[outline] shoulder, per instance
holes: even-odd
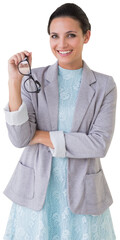
[[[116,84],[112,76],[102,73],[94,71],[95,70],[90,70],[92,71],[94,76],[96,80],[96,83],[102,86],[105,86],[107,92],[108,91],[109,91],[115,88],[116,88]]]
[[[102,73],[92,70],[91,70],[93,73],[97,81],[109,81],[113,82],[114,81],[112,76]]]
[[[99,72],[96,71],[90,68],[89,67],[86,63],[87,62],[83,61],[84,65],[83,63],[83,72],[85,79],[87,79],[88,82],[91,86],[92,87],[97,91],[102,91],[103,93],[103,91],[107,93],[108,92],[113,89],[116,88],[116,84],[112,76]]]

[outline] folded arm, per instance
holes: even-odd
[[[103,102],[99,112],[94,122],[93,122],[88,134],[81,132],[75,132],[65,133],[62,131],[49,131],[51,132],[36,130],[36,122],[34,110],[29,96],[23,96],[23,100],[27,98],[27,105],[23,102],[18,111],[14,112],[6,112],[6,119],[10,137],[13,144],[19,147],[23,147],[29,144],[31,145],[39,143],[48,146],[51,152],[54,157],[82,158],[89,158],[104,157],[107,152],[113,135],[114,129],[115,120],[116,100],[116,87],[113,81],[112,84],[106,91],[106,94]]]
[[[106,154],[110,145],[112,138],[114,130],[115,121],[116,101],[116,86],[112,80],[112,84],[108,86],[105,97],[98,114],[91,127],[88,134],[80,132],[75,132],[65,133],[62,131],[53,131],[47,132],[41,131],[37,131],[34,138],[33,139],[33,144],[37,143],[41,143],[45,145],[50,147],[51,152],[54,157],[58,157],[79,158],[97,158],[104,157]]]
[[[117,96],[116,87],[114,81],[110,81],[110,82],[106,88],[106,93],[100,109],[98,114],[91,126],[88,133],[78,132],[63,133],[63,137],[61,140],[61,145],[65,143],[64,154],[62,151],[62,155],[67,157],[70,158],[97,158],[104,157],[106,154],[110,145],[112,138],[114,130],[115,123],[116,101],[116,94]],[[57,152],[59,152],[60,151],[56,149],[59,148],[59,133],[58,131],[52,132],[50,132],[51,141],[54,143],[54,147],[56,150],[51,149],[53,156],[58,157]]]

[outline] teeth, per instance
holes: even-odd
[[[72,51],[59,51],[59,53],[64,54],[70,53]]]

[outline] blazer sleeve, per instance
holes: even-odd
[[[60,157],[65,156],[69,158],[101,158],[105,156],[107,152],[111,142],[114,131],[115,121],[116,106],[117,92],[116,85],[113,79],[111,77],[110,81],[107,82],[104,100],[101,107],[96,119],[95,120],[90,129],[88,134],[80,132],[76,132],[64,133],[63,132],[64,136],[61,141],[61,145],[65,143],[64,153],[60,154],[59,149],[53,150],[55,151],[51,150],[51,151],[55,157]],[[50,136],[54,146],[59,148],[59,135],[57,135],[57,132],[50,132]]]
[[[26,77],[23,77],[21,89],[22,104],[18,110],[19,111],[16,111],[10,112],[8,104],[7,107],[3,110],[5,110],[6,126],[7,124],[8,134],[10,139],[13,144],[14,145],[19,148],[21,148],[27,146],[34,135],[36,130],[36,118],[34,108],[31,99],[30,94],[25,91],[23,86],[24,78]]]

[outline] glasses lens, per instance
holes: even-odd
[[[20,73],[24,75],[26,75],[30,74],[30,67],[27,61],[25,60],[21,62],[20,62],[18,66],[19,70]]]
[[[27,91],[32,93],[33,92],[39,92],[41,88],[40,83],[37,81],[35,81],[31,78],[30,78],[26,80],[24,84],[25,88]]]

